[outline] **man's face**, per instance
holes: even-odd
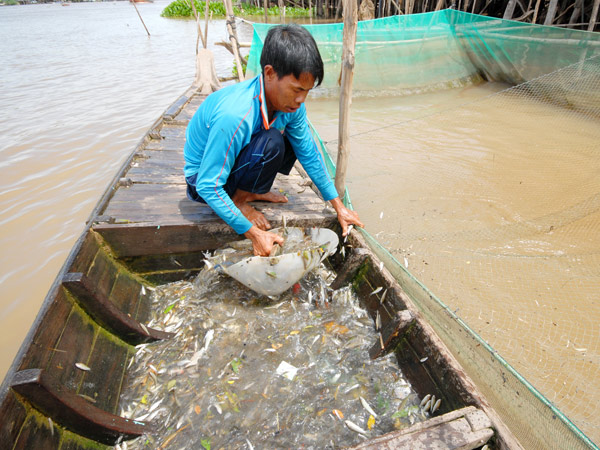
[[[308,93],[314,86],[315,81],[313,75],[307,72],[303,72],[297,79],[292,73],[279,79],[272,66],[268,65],[264,67],[264,81],[267,106],[269,115],[272,115],[275,111],[279,111],[287,113],[293,112],[298,109],[305,100]]]

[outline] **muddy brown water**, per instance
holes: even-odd
[[[596,442],[600,442],[599,329],[600,305],[599,209],[600,171],[598,123],[520,98],[487,100],[462,109],[457,107],[504,89],[501,85],[487,84],[402,98],[353,99],[351,134],[386,128],[352,138],[348,182],[354,204],[368,228],[413,273]],[[2,139],[0,146],[0,247],[2,251],[0,278],[0,375],[5,375],[48,290],[89,215],[120,165],[156,118],[190,85],[194,74],[195,23],[162,19],[159,15],[167,1],[137,5],[152,36],[148,38],[133,7],[127,2],[35,5],[0,8],[0,36],[3,43],[0,92]],[[309,115],[326,142],[337,138],[337,100],[308,99]],[[212,43],[219,75],[229,74],[233,58]],[[224,22],[213,21],[209,33],[212,42],[223,39]],[[250,41],[249,32],[239,25],[244,40]]]

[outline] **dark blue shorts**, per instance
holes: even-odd
[[[226,182],[224,188],[231,198],[238,189],[248,192],[263,194],[269,192],[271,188],[277,173],[289,174],[296,160],[296,156],[288,139],[277,129],[273,128],[267,130],[263,130],[253,135],[249,144],[243,148],[238,156]],[[197,173],[186,178],[188,199],[205,203],[196,190]]]

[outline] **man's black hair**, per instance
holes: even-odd
[[[264,43],[260,61],[263,72],[266,65],[272,65],[279,78],[292,74],[298,79],[303,72],[310,73],[314,78],[316,83],[315,87],[320,85],[323,79],[324,73],[323,63],[316,42],[310,33],[304,28],[298,25],[292,24],[277,26],[270,28],[267,35]]]

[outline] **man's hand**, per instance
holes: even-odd
[[[354,211],[347,209],[343,204],[338,196],[330,201],[331,204],[336,211],[338,220],[342,228],[342,235],[345,236],[348,234],[348,226],[352,224],[360,227],[364,227],[363,223],[360,220],[358,214]]]
[[[275,244],[283,245],[284,241],[283,237],[276,234],[264,231],[254,225],[244,234],[246,238],[250,239],[253,245],[254,255],[261,256],[268,256],[271,252],[274,245]]]

